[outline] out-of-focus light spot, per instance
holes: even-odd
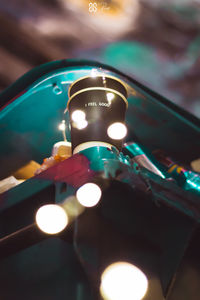
[[[72,114],[72,119],[74,122],[78,122],[84,120],[85,120],[85,113],[81,110],[75,110]]]
[[[67,226],[68,222],[68,218],[67,214],[63,208],[61,206],[53,204],[49,204],[43,206],[39,208],[36,214],[36,221],[37,225],[40,229],[42,231],[48,234],[56,234],[60,232]]]
[[[199,158],[197,159],[196,159],[191,162],[191,166],[193,170],[200,173],[200,158]]]
[[[99,201],[101,197],[102,193],[102,192],[99,186],[93,183],[86,183],[77,190],[76,197],[80,204],[86,207],[92,207],[96,205]]]
[[[115,95],[112,93],[107,93],[107,96],[106,94],[108,102],[110,102],[114,99]]]
[[[63,121],[59,124],[58,129],[62,131],[64,131],[66,128],[65,120],[61,120]]]
[[[123,123],[117,122],[112,124],[108,127],[107,132],[108,136],[113,139],[117,140],[121,140],[122,139],[126,136],[127,132],[127,128],[126,127]]]
[[[101,294],[105,300],[141,300],[147,292],[148,285],[148,281],[145,275],[140,269],[133,265],[129,263],[125,262],[117,262],[113,264],[106,268],[101,277],[101,283],[100,290]]]
[[[77,129],[81,130],[87,127],[88,123],[86,120],[79,120],[78,122],[74,122],[72,123],[73,127],[77,128]]]

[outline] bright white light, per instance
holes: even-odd
[[[99,201],[101,197],[102,193],[100,187],[97,185],[93,183],[87,183],[85,184],[79,188],[76,194],[77,199],[81,205],[85,206],[86,207],[92,207],[96,205]]]
[[[39,208],[36,214],[36,222],[39,228],[44,232],[48,234],[55,234],[60,232],[67,226],[68,222],[68,217],[65,211],[61,206],[53,204],[49,204],[43,206]]]
[[[80,130],[86,128],[88,124],[89,123],[85,120],[81,120],[78,122],[73,122],[72,126],[73,124],[73,128],[74,127]]]
[[[148,281],[144,273],[140,269],[133,265],[129,263],[125,262],[119,262],[112,264],[107,268],[106,268],[101,277],[101,282],[100,291],[104,299],[109,300],[141,300],[146,293],[148,286]]]
[[[116,96],[112,93],[107,93],[107,99],[110,103],[114,98]]]
[[[98,73],[96,69],[92,69],[91,73],[91,77],[95,78],[96,77]]]
[[[58,129],[62,131],[64,131],[66,128],[65,120],[61,120],[63,121],[59,124]]]
[[[83,111],[79,110],[75,110],[72,114],[72,119],[74,122],[78,122],[84,120],[85,120],[85,113]]]
[[[123,123],[117,122],[112,124],[108,127],[107,132],[108,136],[113,139],[117,140],[121,140],[122,139],[126,136],[127,132],[127,128],[126,127]]]

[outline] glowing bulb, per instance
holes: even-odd
[[[101,282],[100,291],[104,299],[109,300],[141,300],[146,293],[148,286],[148,282],[147,278],[143,272],[138,268],[130,263],[124,262],[119,262],[112,264],[106,268],[101,277]]]
[[[113,139],[118,140],[122,139],[126,136],[127,132],[127,128],[126,127],[123,123],[117,122],[112,124],[108,127],[107,132],[108,136]]]
[[[78,122],[84,120],[85,120],[85,113],[83,111],[79,110],[75,110],[72,114],[72,119],[74,122]]]
[[[79,188],[76,194],[77,199],[81,205],[85,206],[86,207],[92,207],[96,205],[99,201],[101,197],[102,193],[100,187],[97,185],[93,183],[87,183],[85,184]]]
[[[55,234],[60,232],[67,226],[68,222],[68,217],[65,211],[61,206],[53,204],[49,204],[43,206],[39,208],[36,214],[36,222],[38,227],[44,232],[48,234]]]
[[[114,98],[116,96],[112,93],[107,93],[107,99],[110,103]]]
[[[61,120],[63,121],[59,124],[58,129],[62,131],[64,131],[66,128],[65,120]]]

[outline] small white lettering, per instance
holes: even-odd
[[[111,105],[109,103],[101,102],[99,102],[99,106],[109,107]]]
[[[97,103],[95,102],[92,102],[88,103],[88,106],[97,106]]]

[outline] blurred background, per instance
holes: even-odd
[[[32,1],[20,0],[0,0],[0,90],[4,89],[27,71],[36,66],[49,61],[67,58],[82,58],[94,60],[113,66],[131,76],[181,106],[200,118],[200,0],[104,0],[100,1],[76,0],[36,0]]]

